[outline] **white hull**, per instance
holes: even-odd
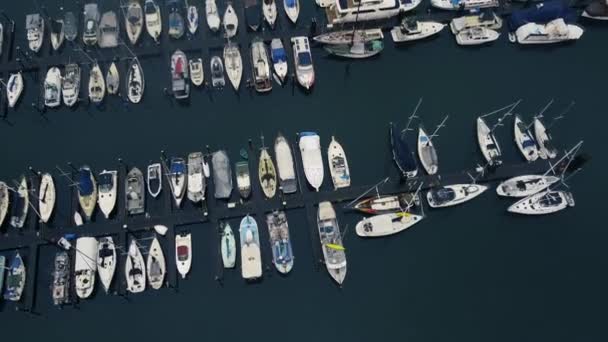
[[[221,24],[220,19],[218,12],[217,6],[215,0],[205,0],[205,7],[207,23],[211,31],[215,32],[219,30],[220,24]]]
[[[109,189],[103,189],[99,185],[98,194],[98,204],[100,208],[106,219],[110,216],[115,207],[117,196],[117,171],[108,171],[104,170],[99,174],[100,180],[105,174],[109,174],[112,178],[113,182],[113,186]]]
[[[308,39],[307,37],[300,36],[291,38],[293,49],[294,64],[295,66],[298,83],[307,90],[310,90],[314,84],[315,79],[315,75],[311,52]],[[301,63],[304,59],[305,64]],[[300,54],[303,58],[299,58]]]
[[[235,36],[238,30],[238,18],[236,14],[234,8],[229,3],[224,14],[223,21],[224,28],[227,38],[231,38]]]
[[[247,280],[252,280],[260,278],[262,274],[261,254],[260,250],[259,233],[257,224],[251,216],[247,216],[242,219],[240,226],[240,233],[241,237],[240,241],[241,245],[241,267],[242,277]]]
[[[112,63],[110,67],[106,76],[106,80],[107,90],[108,94],[113,95],[114,95],[118,94],[120,83],[119,73],[115,63]]]
[[[396,213],[379,215],[364,219],[357,223],[356,230],[357,235],[361,237],[379,237],[391,235],[398,233],[410,227],[419,222],[423,219],[423,216],[411,214],[406,212],[404,213]]]
[[[431,140],[423,129],[419,127],[419,131],[417,143],[417,150],[420,161],[425,170],[429,175],[433,175],[437,173],[438,169],[438,162],[435,148]]]
[[[200,86],[202,85],[204,81],[204,77],[203,62],[201,58],[196,58],[194,59],[190,59],[189,62],[190,74],[191,82],[196,86]]]
[[[336,215],[331,202],[320,202],[318,208],[317,223],[321,245],[327,271],[336,282],[341,285],[345,278],[347,270],[347,263],[341,235]]]
[[[437,34],[442,31],[445,25],[437,22],[427,21],[418,21],[416,30],[409,32],[403,29],[399,26],[394,27],[391,31],[391,36],[394,42],[398,43],[401,42],[406,42],[419,40],[427,38]]]
[[[182,278],[186,278],[186,276],[189,272],[191,267],[192,257],[192,251],[191,234],[189,233],[184,235],[180,234],[175,236],[176,252],[176,267]]]
[[[7,215],[9,206],[10,204],[10,197],[8,187],[4,182],[0,181],[0,228],[2,225]],[[1,285],[0,288],[2,288]]]
[[[64,78],[62,85],[62,95],[64,104],[69,107],[73,106],[77,101],[79,96],[81,80],[81,71],[80,67],[76,64],[68,64],[65,69],[65,73]]]
[[[136,240],[132,239],[131,242],[126,259],[125,270],[125,274],[127,285],[127,291],[134,293],[140,293],[144,291],[146,286],[146,267],[143,256],[138,248]]]
[[[166,264],[164,254],[161,246],[158,239],[155,237],[150,245],[149,250],[147,261],[147,265],[148,277],[149,283],[152,288],[157,290],[161,288],[164,282],[165,277],[166,273]]]
[[[277,17],[277,9],[275,0],[262,0],[262,8],[265,21],[266,21],[271,28],[274,28]]]
[[[557,19],[545,25],[541,24],[531,23],[526,24],[518,28],[510,37],[510,41],[522,44],[551,44],[560,43],[568,41],[577,40],[583,35],[584,31],[580,26],[565,23],[562,19]]]
[[[521,176],[513,177],[501,183],[497,186],[496,191],[499,196],[510,197],[527,197],[544,190],[550,186],[560,181],[560,178],[554,176],[540,175],[523,175]]]
[[[574,199],[570,193],[563,191],[556,191],[549,190],[532,195],[523,199],[508,207],[508,212],[526,215],[542,215],[554,213],[563,210],[570,206],[574,206]]]
[[[275,141],[274,150],[277,163],[277,171],[280,185],[284,193],[292,193],[297,191],[296,182],[296,176],[292,151],[286,139],[280,134]]]
[[[465,9],[486,8],[499,6],[498,0],[461,0],[457,2],[450,0],[431,0],[431,6],[439,9],[446,10],[451,10],[455,11]]]
[[[243,64],[241,55],[239,49],[238,45],[231,43],[227,43],[224,48],[223,55],[226,73],[230,82],[234,89],[238,91],[241,82],[243,69]]]
[[[75,289],[78,297],[82,299],[88,298],[94,290],[95,280],[95,276],[97,268],[97,262],[96,264],[98,249],[98,243],[96,239],[92,237],[82,237],[77,239],[75,248],[79,252],[75,254],[75,266],[74,270],[75,278]]]
[[[540,154],[548,158],[552,159],[557,156],[557,151],[553,148],[549,146],[551,139],[548,134],[544,125],[541,120],[535,117],[534,124],[534,130],[536,141],[538,145]]]
[[[53,67],[48,70],[44,84],[44,102],[46,107],[53,108],[58,107],[61,103],[62,99],[61,95],[62,85],[62,78],[60,70],[56,67]]]
[[[533,161],[537,160],[539,156],[539,152],[536,143],[530,134],[527,128],[518,115],[516,116],[514,122],[514,136],[515,142],[517,146],[524,158],[528,161]]]
[[[350,186],[351,182],[350,171],[347,158],[343,149],[341,145],[337,142],[332,135],[332,139],[329,145],[328,150],[328,160],[330,172],[335,189],[345,188]]]
[[[42,175],[40,184],[39,199],[39,208],[40,218],[42,222],[47,223],[52,215],[55,206],[56,198],[56,192],[55,185],[53,179],[51,175],[47,173]]]
[[[280,38],[274,38],[271,42],[271,57],[273,60],[273,66],[275,75],[278,77],[281,84],[283,83],[288,72],[288,68],[286,52],[282,42]]]
[[[145,5],[145,19],[146,29],[149,35],[153,38],[155,42],[159,42],[159,38],[162,31],[162,21],[160,8],[158,6],[153,0],[146,0]],[[155,9],[148,12],[147,8]]]
[[[27,179],[23,175],[20,181],[19,186],[15,195],[20,197],[22,201],[22,211],[18,212],[13,212],[11,218],[10,224],[15,228],[23,228],[24,225],[27,218],[30,203],[29,200],[29,192],[28,188]]]
[[[127,96],[130,102],[136,104],[140,102],[143,96],[145,87],[145,82],[143,70],[136,57],[131,64],[129,70],[127,77],[127,89],[128,93]]]
[[[139,39],[144,25],[144,17],[143,10],[141,6],[138,1],[131,1],[128,6],[127,11],[127,16],[125,16],[125,25],[127,33],[128,38],[132,45],[135,45]],[[128,19],[131,18],[131,20]]]
[[[155,163],[148,166],[147,172],[147,176],[146,178],[148,191],[151,196],[155,198],[159,195],[162,190],[162,185],[163,181],[162,176],[162,168],[160,163]],[[153,181],[156,185],[156,181],[158,181],[158,187],[154,188],[150,186]]]
[[[187,191],[187,195],[188,199],[194,203],[197,203],[204,200],[204,183],[205,181],[202,168],[202,153],[196,152],[192,153],[188,156],[188,170]]]
[[[591,19],[602,21],[608,21],[608,15],[604,16],[594,16],[590,14],[586,11],[583,11],[582,15],[581,13],[581,16],[586,18]]]
[[[112,237],[108,236],[99,239],[98,252],[98,260],[97,258],[98,269],[97,269],[100,281],[106,293],[109,293],[110,287],[115,273],[116,267],[117,257],[116,248]]]
[[[446,199],[440,201],[433,198],[431,190],[427,194],[427,200],[430,207],[435,208],[454,206],[470,201],[480,195],[489,188],[485,186],[476,184],[456,184],[444,186],[438,191],[443,191],[450,194],[446,196]]]
[[[466,46],[470,46],[486,44],[495,41],[500,37],[500,33],[496,31],[482,27],[475,27],[477,28],[466,29],[459,32],[456,36],[456,40],[459,45]]]
[[[190,5],[192,6],[188,6],[187,13],[187,15],[188,31],[193,35],[195,34],[198,28],[199,24],[199,15],[197,7]]]
[[[330,6],[326,11],[328,12],[328,27],[332,27],[337,24],[356,22],[388,19],[412,10],[416,8],[423,0],[413,0],[410,2],[397,5],[396,1],[384,1],[384,4],[378,5],[377,2],[369,2],[366,5],[364,1],[361,6],[356,6],[349,8],[340,8],[337,1]]]
[[[492,131],[487,125],[482,117],[477,117],[477,137],[479,146],[483,156],[485,160],[493,165],[501,164],[500,158],[502,154],[498,143]]]
[[[283,0],[283,4],[285,12],[290,21],[294,24],[295,24],[298,18],[300,9],[299,0]]]
[[[21,72],[10,75],[9,80],[6,87],[8,102],[10,108],[14,108],[16,104],[19,99],[24,88],[24,81]]]
[[[94,103],[98,103],[102,102],[105,96],[106,88],[104,77],[98,64],[94,64],[90,72],[89,78],[88,89],[90,101]]]
[[[303,166],[306,178],[309,184],[318,192],[323,182],[324,174],[323,160],[322,158],[320,146],[320,137],[315,134],[313,135],[304,135],[300,137],[299,143],[302,159]]]
[[[220,243],[221,243],[221,251],[223,264],[224,268],[235,268],[237,250],[236,249],[236,243],[233,232],[229,224],[226,224],[223,231]]]

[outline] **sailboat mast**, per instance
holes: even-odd
[[[509,108],[509,110],[500,118],[498,120],[493,126],[491,130],[490,129],[490,134],[494,134],[493,133],[497,127],[502,126],[503,126],[502,122],[509,116],[510,116],[513,114],[513,110],[518,106],[521,101],[522,100],[519,100]]]
[[[401,132],[404,133],[406,132],[411,129],[409,128],[413,119],[418,117],[416,114],[422,102],[423,98],[420,98],[412,114],[409,116],[408,121],[408,122],[405,129]]]
[[[437,133],[442,127],[445,127],[445,123],[447,120],[449,116],[450,115],[446,115],[439,125],[436,128],[433,133],[429,136],[429,140],[432,140],[432,138],[438,136]]]

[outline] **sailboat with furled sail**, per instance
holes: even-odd
[[[423,99],[420,99],[413,113],[409,118],[406,127],[403,131],[397,130],[391,122],[390,125],[389,132],[393,155],[393,159],[398,167],[403,178],[411,178],[416,177],[418,170],[416,162],[405,138],[405,134],[409,129],[409,127],[413,119],[416,118],[416,113]]]
[[[503,125],[502,123],[507,117],[512,115],[512,112],[521,101],[520,99],[519,101],[489,113],[479,116],[476,121],[478,144],[484,158],[489,166],[498,166],[502,164],[502,151],[494,133],[497,128]],[[500,118],[497,121],[490,129],[485,118],[498,113],[504,112],[506,110],[505,114]]]

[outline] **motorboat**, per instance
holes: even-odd
[[[184,35],[185,29],[185,23],[179,7],[178,0],[168,0],[169,13],[169,29],[168,33],[171,38],[176,39],[180,39]]]
[[[328,160],[330,172],[334,186],[335,190],[342,188],[349,187],[351,182],[349,165],[343,148],[335,138],[333,135],[332,139],[329,145],[328,150]]]
[[[276,211],[266,216],[266,221],[269,233],[270,243],[273,259],[273,263],[275,267],[280,273],[285,274],[289,273],[293,267],[294,262],[294,258],[292,246],[290,238],[288,223],[285,211]]]
[[[50,21],[50,31],[51,45],[53,50],[57,51],[62,45],[65,39],[64,24],[63,19],[56,19]],[[1,47],[0,50],[1,52]]]
[[[81,70],[78,64],[74,63],[66,64],[65,73],[62,84],[62,93],[63,101],[66,106],[71,107],[78,101],[80,89],[81,79]]]
[[[402,13],[410,11],[416,8],[421,2],[421,0],[375,0],[359,2],[353,2],[341,0],[333,2],[326,10],[328,27],[331,27],[346,23],[388,19],[396,16]]]
[[[283,6],[286,14],[290,21],[294,24],[295,24],[298,18],[300,9],[299,0],[283,0]]]
[[[276,21],[278,15],[277,8],[275,0],[262,0],[262,10],[264,18],[264,19],[272,29],[274,29]]]
[[[15,192],[14,189],[11,198],[12,203],[11,206],[11,216],[10,225],[15,228],[19,229],[23,227],[27,218],[28,211],[30,203],[29,200],[28,184],[25,176],[21,176],[18,188]]]
[[[321,154],[320,139],[319,135],[314,132],[302,132],[300,135],[299,145],[302,158],[303,166],[306,178],[309,184],[318,192],[323,182],[324,174],[323,160]]]
[[[238,28],[238,18],[234,9],[232,5],[228,3],[226,10],[224,14],[223,21],[226,38],[231,38],[235,36],[237,32]]]
[[[105,96],[106,89],[105,80],[99,65],[95,63],[90,71],[88,87],[89,94],[89,98],[92,103],[98,104],[102,102]]]
[[[446,10],[455,10],[453,11],[462,10],[498,7],[500,4],[498,0],[431,0],[431,6],[439,9]]]
[[[502,153],[500,147],[497,141],[492,129],[489,128],[485,121],[483,117],[477,117],[477,133],[478,143],[483,156],[486,161],[492,166],[497,166],[503,164],[501,159]]]
[[[249,170],[249,163],[246,161],[240,161],[235,164],[235,168],[237,185],[241,198],[246,199],[251,195],[251,178]]]
[[[125,19],[125,25],[128,38],[132,45],[135,45],[138,41],[144,26],[144,13],[142,8],[138,0],[131,0],[128,5],[126,14]]]
[[[87,221],[90,221],[97,202],[97,185],[96,180],[89,166],[85,165],[79,169],[78,174],[78,194],[79,204],[82,211]]]
[[[535,140],[538,145],[539,150],[540,154],[545,156],[550,159],[556,158],[558,152],[557,148],[553,145],[551,136],[547,132],[546,128],[540,118],[535,118],[533,123],[534,129]]]
[[[298,184],[296,178],[293,155],[290,145],[284,136],[280,132],[275,140],[274,151],[277,163],[277,169],[279,185],[282,192],[286,194],[296,193]]]
[[[69,11],[65,13],[64,18],[64,31],[65,39],[71,42],[75,41],[77,37],[78,33],[78,26],[79,26],[77,17],[75,16],[73,12]]]
[[[595,0],[586,6],[581,16],[586,18],[605,21],[608,20],[608,1],[604,0]]]
[[[114,11],[108,11],[103,14],[100,21],[99,28],[99,48],[113,48],[118,46],[119,38],[119,28],[118,17]]]
[[[56,190],[54,181],[52,175],[48,173],[42,173],[40,181],[40,189],[38,195],[39,204],[38,207],[41,222],[47,223],[52,215],[55,207],[56,199]]]
[[[560,178],[552,175],[521,175],[506,180],[502,182],[497,186],[496,191],[499,196],[512,197],[527,197],[544,190],[548,188],[552,185],[560,181]]]
[[[229,199],[233,188],[232,177],[232,173],[229,159],[227,153],[222,150],[213,153],[212,159],[213,175],[213,179],[215,188],[215,192],[214,197],[217,199]]]
[[[76,240],[76,249],[79,253],[75,253],[74,284],[78,298],[83,299],[89,298],[94,289],[97,269],[98,251],[98,241],[93,237],[81,237]]]
[[[189,59],[190,78],[192,83],[196,86],[200,86],[203,84],[204,80],[204,76],[203,63],[202,58],[198,57],[200,58]]]
[[[16,252],[14,257],[9,265],[8,270],[6,277],[6,287],[4,291],[4,299],[8,301],[18,302],[21,298],[25,286],[26,278],[26,270],[24,262],[19,252]],[[1,270],[4,272],[4,269]]]
[[[228,42],[224,47],[223,56],[227,75],[230,82],[235,90],[238,91],[241,82],[243,70],[243,64],[241,55],[239,49],[238,45],[236,43]]]
[[[28,14],[26,17],[26,29],[28,45],[31,51],[35,53],[39,51],[42,46],[44,39],[44,29],[45,25],[43,17],[37,13],[35,14]]]
[[[127,291],[133,293],[140,293],[144,291],[146,286],[146,265],[142,254],[135,239],[132,239],[127,253],[125,268],[125,274],[127,286]]]
[[[129,66],[129,70],[127,76],[127,96],[130,102],[136,104],[140,102],[142,98],[144,93],[145,85],[144,74],[138,59],[134,58]]]
[[[220,246],[222,257],[223,264],[224,268],[235,268],[237,250],[236,249],[236,243],[234,235],[229,223],[224,223],[221,235]]]
[[[366,42],[370,42],[376,40],[382,40],[384,36],[380,28],[375,28],[373,29],[349,30],[336,31],[332,31],[321,34],[314,37],[313,36],[313,40],[319,43],[329,45],[346,45],[351,44],[355,41]]]
[[[472,27],[474,28],[465,29],[456,34],[456,42],[460,45],[465,46],[480,45],[488,43],[495,41],[500,37],[500,33],[494,30],[483,27]]]
[[[14,73],[10,75],[6,86],[6,90],[7,94],[8,104],[10,108],[14,108],[20,97],[24,88],[24,81],[21,72],[17,72],[19,73]]]
[[[176,252],[175,250],[176,263],[177,269],[182,278],[185,279],[191,268],[192,258],[192,252],[191,233],[183,232],[175,235],[175,244]]]
[[[424,21],[404,19],[399,26],[395,26],[390,32],[393,40],[395,43],[414,41],[424,39],[435,35],[442,31],[445,25],[441,23],[433,21]]]
[[[120,81],[119,74],[116,64],[113,62],[110,66],[106,75],[106,79],[107,93],[111,95],[115,95],[118,94],[120,85]]]
[[[476,184],[456,184],[452,185],[449,185],[437,187],[432,189],[427,192],[427,201],[430,207],[437,208],[447,207],[457,205],[472,200],[487,190],[488,187]]]
[[[62,83],[62,78],[60,69],[56,67],[51,67],[47,72],[46,77],[44,83],[44,102],[46,107],[53,108],[58,107],[61,103],[62,99],[61,95]]]
[[[331,277],[341,286],[345,278],[347,270],[347,264],[345,252],[342,241],[342,237],[334,209],[331,202],[326,201],[319,203],[318,208],[317,222],[321,246],[327,270]]]
[[[211,31],[216,32],[219,30],[220,24],[220,18],[218,12],[217,6],[215,0],[205,0],[205,11],[206,15],[207,23]]]
[[[411,178],[416,177],[418,170],[414,157],[406,141],[404,132],[400,132],[394,128],[392,122],[389,129],[390,131],[389,135],[392,148],[393,159],[400,171],[401,176],[404,178]]]
[[[205,178],[203,174],[203,154],[200,152],[193,152],[188,155],[188,169],[187,192],[187,196],[189,200],[196,204],[204,200],[205,198],[205,193],[206,183]]]
[[[89,46],[93,46],[97,44],[99,39],[99,24],[100,16],[97,3],[89,3],[84,5],[84,19],[83,40],[84,44]]]
[[[333,55],[346,58],[360,59],[373,57],[378,54],[383,50],[384,46],[383,42],[380,40],[376,40],[367,42],[355,41],[351,44],[337,45],[325,45],[324,48],[327,52]]]
[[[308,90],[313,86],[315,78],[313,63],[308,38],[304,36],[299,36],[291,38],[292,46],[293,44],[294,61],[298,83],[303,87]]]
[[[145,0],[144,7],[145,19],[146,29],[149,35],[153,38],[156,43],[160,43],[159,42],[160,35],[162,31],[162,25],[161,12],[159,7],[154,0]]]
[[[259,38],[254,38],[251,44],[252,70],[253,79],[255,90],[258,92],[267,92],[272,90],[272,83],[270,63],[264,42]]]
[[[419,206],[420,202],[419,196],[415,193],[402,193],[397,195],[379,196],[366,198],[361,200],[354,205],[353,209],[357,210],[366,214],[377,215],[387,214],[397,212],[402,212],[412,207]]]
[[[133,167],[128,173],[125,182],[125,196],[126,208],[129,215],[134,215],[141,214],[145,212],[145,185],[143,177],[143,173],[136,167]]]
[[[514,136],[515,142],[523,156],[527,161],[534,161],[538,159],[539,153],[537,145],[529,131],[528,127],[524,124],[520,117],[516,115],[514,121]]]
[[[197,7],[193,5],[189,5],[187,8],[187,23],[188,31],[193,35],[195,34],[198,28],[199,24],[199,15]]]
[[[70,285],[70,259],[66,251],[60,251],[55,254],[54,263],[54,267],[52,275],[53,279],[51,289],[53,304],[57,306],[61,306],[70,303],[70,294],[71,290]]]
[[[503,24],[503,20],[492,10],[478,11],[480,10],[475,10],[463,16],[452,19],[450,23],[450,28],[453,34],[458,34],[460,31],[477,27],[485,27],[489,29],[496,30],[500,30]]]
[[[396,234],[411,227],[422,220],[424,216],[412,214],[408,212],[400,212],[396,213],[389,213],[365,218],[356,224],[356,232],[359,237],[381,237]]]
[[[578,18],[578,14],[574,9],[570,8],[569,4],[563,1],[557,0],[553,0],[543,2],[517,10],[512,11],[508,21],[509,32],[516,32],[519,27],[532,23],[541,24],[546,24],[554,20],[562,18],[567,24],[572,24],[576,22]]]
[[[171,58],[172,91],[175,98],[179,100],[188,98],[190,90],[189,71],[189,67],[187,58],[185,54],[180,50],[176,50],[173,54]]]
[[[1,227],[8,213],[8,211],[10,204],[10,198],[9,189],[6,183],[1,181],[0,182],[0,227]],[[1,285],[0,288],[2,288]]]
[[[153,198],[157,198],[160,193],[162,189],[162,185],[163,181],[162,176],[162,168],[160,163],[153,163],[148,166],[147,171],[147,188],[149,193]]]
[[[165,276],[167,272],[165,259],[163,251],[159,241],[157,237],[154,237],[150,246],[147,259],[147,264],[148,280],[150,287],[156,290],[160,289],[164,285]]]
[[[274,73],[279,80],[281,84],[283,84],[287,75],[288,71],[288,67],[286,51],[280,38],[272,38],[270,46],[271,57],[273,64]]]
[[[98,176],[98,197],[97,201],[100,208],[106,219],[108,219],[113,211],[115,207],[117,200],[117,188],[118,186],[117,181],[117,176],[118,172],[115,170],[107,171],[109,170],[103,170]]]
[[[572,194],[569,192],[563,191],[559,191],[548,189],[548,190],[534,194],[515,203],[508,208],[508,211],[512,213],[527,215],[540,215],[551,214],[560,211],[569,207],[573,207],[575,204]]]
[[[438,169],[438,159],[436,150],[432,141],[425,131],[422,127],[420,127],[418,137],[417,150],[420,161],[425,170],[429,175],[433,175],[437,173]]]
[[[549,44],[577,40],[583,35],[584,29],[580,26],[573,24],[567,24],[561,17],[546,24],[529,23],[519,27],[514,33],[509,35],[510,42],[516,42],[520,44]]]
[[[183,158],[172,158],[170,165],[169,175],[169,179],[172,191],[176,206],[180,207],[182,201],[184,196],[187,185],[187,176],[186,178],[187,170],[187,166]]]
[[[115,273],[117,261],[118,261],[117,256],[116,247],[111,236],[100,237],[98,242],[97,263],[97,270],[100,281],[107,295],[109,293],[112,281]]]
[[[241,267],[242,277],[246,280],[254,280],[262,277],[262,267],[260,245],[258,226],[254,218],[248,215],[241,220],[240,227],[241,261]]]
[[[210,64],[211,68],[212,86],[217,88],[221,88],[225,86],[224,67],[221,58],[217,56],[212,56]]]
[[[272,198],[276,195],[277,181],[277,177],[275,167],[273,162],[268,152],[267,148],[262,148],[260,153],[259,164],[259,170],[258,172],[260,184],[264,194],[268,198]]]

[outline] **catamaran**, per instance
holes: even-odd
[[[308,91],[314,85],[315,76],[311,52],[309,44],[308,38],[304,36],[291,37],[291,41],[293,46],[294,61],[298,83]]]
[[[424,216],[412,214],[408,212],[401,212],[397,213],[391,213],[379,215],[364,219],[358,222],[356,226],[356,232],[359,237],[381,237],[395,234],[409,228],[422,220]]]
[[[177,269],[183,280],[189,272],[191,267],[192,259],[192,251],[191,234],[183,232],[175,235],[175,244],[176,252],[175,250],[176,263]]]
[[[320,241],[324,257],[326,267],[330,275],[338,284],[342,284],[346,276],[347,266],[345,251],[342,242],[342,238],[335,212],[331,203],[326,201],[319,203],[318,208],[317,222],[319,233]]]
[[[283,135],[279,133],[275,141],[274,148],[275,155],[277,162],[277,167],[279,184],[282,192],[288,194],[297,192],[297,186],[296,175],[293,156],[291,148],[289,144]]]
[[[62,95],[64,104],[69,107],[73,106],[77,101],[79,96],[81,77],[81,70],[77,63],[71,63],[65,66],[65,75],[63,79],[62,86]]]
[[[534,161],[538,159],[539,153],[537,145],[529,131],[528,127],[526,126],[517,114],[514,121],[514,134],[515,142],[520,151],[524,157],[528,161]]]
[[[144,21],[144,17],[143,10],[138,0],[131,0],[127,8],[127,13],[125,17],[125,25],[127,33],[128,38],[132,45],[135,45],[139,39],[140,36],[143,29]]]
[[[251,195],[251,179],[249,169],[249,163],[246,161],[240,161],[235,164],[235,169],[236,175],[237,185],[241,198],[246,199]]]
[[[144,74],[138,59],[134,58],[131,63],[129,69],[127,77],[127,96],[130,102],[136,104],[140,102],[143,96],[145,87]]]
[[[554,213],[575,205],[575,204],[572,194],[569,192],[558,190],[558,191],[549,189],[545,191],[537,193],[521,200],[512,205],[508,208],[508,212],[527,215],[542,215]]]
[[[104,237],[101,237],[98,242],[97,265],[97,271],[102,285],[107,295],[109,293],[111,284],[115,273],[117,260],[116,246],[115,245],[112,236],[108,236]]]
[[[162,189],[162,168],[160,163],[153,163],[148,166],[147,171],[147,188],[150,195],[155,198],[159,195]]]
[[[142,172],[136,167],[133,167],[128,173],[125,182],[125,196],[126,208],[129,215],[134,215],[141,214],[145,212],[145,185]]]
[[[242,277],[246,280],[252,280],[259,279],[262,275],[262,267],[260,247],[259,234],[257,223],[251,216],[248,215],[243,218],[240,224],[240,228],[241,260],[241,267]]]
[[[189,72],[188,61],[186,55],[180,50],[176,50],[173,54],[171,58],[172,91],[175,98],[179,100],[188,98],[190,89]]]
[[[118,46],[119,32],[119,28],[118,17],[114,11],[108,11],[103,14],[100,21],[99,28],[99,48],[113,48]]]
[[[59,68],[55,67],[51,67],[48,71],[44,83],[44,102],[46,107],[53,108],[58,107],[61,103],[62,78],[61,73]]]
[[[272,251],[273,259],[273,263],[278,271],[283,274],[289,273],[293,267],[294,259],[287,218],[285,212],[281,211],[276,211],[266,216],[266,222],[269,230],[270,244]]]
[[[37,14],[28,14],[26,17],[26,23],[27,39],[29,48],[35,53],[39,51],[43,43],[44,39],[44,29],[45,25],[44,20],[41,15],[36,13]]]
[[[136,240],[132,239],[128,250],[128,254],[126,258],[125,270],[125,274],[127,285],[127,291],[134,293],[140,293],[144,291],[146,286],[146,267],[143,256],[139,248]]]
[[[100,16],[97,3],[89,3],[84,5],[84,19],[83,40],[84,44],[90,46],[96,45],[98,41],[99,35],[99,24]]]
[[[306,178],[309,184],[318,192],[323,182],[324,172],[323,162],[320,145],[320,136],[314,132],[302,132],[300,135],[299,145],[302,159],[303,166]]]
[[[155,42],[159,43],[160,35],[162,31],[162,27],[161,12],[159,7],[154,0],[146,0],[144,4],[145,20],[146,28],[149,35],[153,38]]]
[[[439,208],[457,205],[471,200],[480,195],[489,188],[485,186],[476,184],[453,184],[431,189],[427,194],[427,200],[429,205],[433,208]]]
[[[85,165],[79,169],[78,178],[78,197],[80,206],[85,216],[86,220],[91,220],[92,215],[96,205],[97,197],[97,184],[94,176],[89,166]]]
[[[441,23],[432,21],[423,21],[404,19],[399,26],[395,26],[391,31],[391,36],[394,42],[398,43],[419,40],[435,35],[442,31],[445,25]]]
[[[227,223],[223,225],[222,234],[220,242],[221,246],[220,246],[222,257],[223,264],[224,268],[235,268],[237,250],[236,249],[236,244],[233,232],[229,224]]]
[[[78,297],[84,299],[89,298],[94,289],[95,283],[95,275],[97,270],[98,250],[98,241],[93,237],[79,237],[76,242],[76,248],[77,252],[75,258],[75,267],[74,271],[75,281],[75,289]]]
[[[165,276],[167,272],[165,259],[163,251],[159,241],[155,236],[149,248],[147,263],[148,281],[150,285],[153,289],[157,290],[161,288],[164,282]]]
[[[39,201],[39,210],[40,218],[42,222],[47,223],[51,216],[55,207],[56,199],[56,190],[52,175],[48,173],[44,173],[41,177],[40,184],[40,188],[38,197]]]
[[[21,72],[11,74],[7,83],[6,88],[8,103],[10,108],[14,108],[19,99],[24,88],[24,81]]]
[[[255,90],[258,92],[267,92],[272,90],[272,83],[270,63],[264,42],[261,38],[254,38],[251,44],[251,58],[252,72]]]
[[[219,150],[213,154],[212,159],[213,173],[213,177],[215,188],[215,192],[214,197],[217,199],[229,199],[233,188],[232,177],[232,173],[229,159],[227,154],[224,150]]]
[[[238,45],[235,43],[229,42],[224,46],[223,55],[224,61],[226,69],[226,73],[234,89],[238,91],[241,82],[243,69],[243,64],[241,55],[239,49]]]
[[[17,191],[13,190],[11,210],[11,216],[10,225],[15,228],[23,228],[27,217],[29,206],[29,196],[27,180],[25,176],[21,176],[21,179]]]
[[[261,148],[259,163],[259,172],[258,172],[260,184],[264,193],[267,198],[273,198],[276,192],[277,182],[277,177],[275,169],[274,164],[268,152],[267,148]]]
[[[184,159],[175,157],[171,159],[169,174],[169,178],[171,186],[172,193],[177,207],[180,207],[182,201],[184,196],[187,185],[186,186],[187,178],[186,179],[187,168]]]
[[[351,182],[350,171],[347,159],[344,150],[337,140],[332,135],[332,139],[329,145],[328,150],[328,160],[330,172],[334,186],[334,189],[349,187]]]
[[[196,204],[204,200],[205,188],[205,178],[203,174],[203,156],[201,152],[193,152],[188,155],[188,171],[187,192],[187,196],[189,200]]]

